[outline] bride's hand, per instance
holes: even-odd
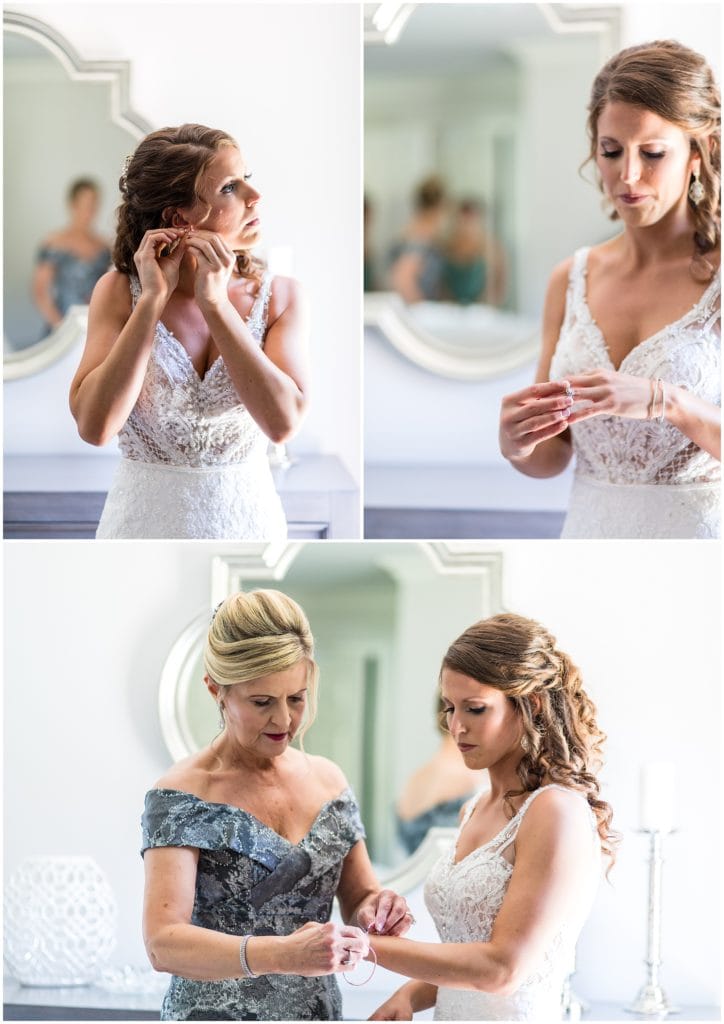
[[[374,1011],[374,1013],[367,1019],[380,1021],[393,1020],[412,1020],[414,1012],[410,998],[406,995],[404,987],[396,992],[384,1003]]]
[[[649,418],[653,394],[653,383],[650,379],[621,373],[613,370],[600,369],[593,372],[571,376],[569,380],[573,393],[573,407],[568,422],[572,424],[599,415],[615,416],[632,419],[644,420]],[[661,395],[660,390],[657,397],[655,414],[661,409]]]
[[[567,393],[566,380],[535,384],[503,398],[501,406],[499,441],[501,453],[507,458],[524,458],[531,454],[541,442],[558,435],[567,429],[572,399]]]
[[[366,931],[381,935],[400,936],[407,932],[414,920],[405,899],[391,890],[383,889],[369,897],[358,909],[356,915],[359,926]]]
[[[180,263],[186,250],[187,230],[169,227],[146,231],[133,258],[137,270],[142,293],[156,296],[166,302],[178,283]],[[163,256],[164,250],[171,250]]]
[[[236,263],[236,255],[219,235],[213,232],[197,229],[187,240],[187,250],[194,256],[195,266],[195,275],[194,288],[196,301],[201,308],[218,307],[228,301],[228,288]]]

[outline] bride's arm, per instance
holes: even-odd
[[[239,312],[229,298],[228,285],[236,264],[236,257],[222,238],[212,232],[199,230],[187,238],[187,246],[196,258],[195,297],[221,355],[239,397],[263,432],[274,442],[282,442],[292,437],[301,423],[307,404],[307,344],[308,328],[306,306],[299,283],[290,278],[275,278],[272,302],[281,309],[268,328],[262,349],[257,343]]]
[[[538,796],[525,815],[516,840],[516,858],[508,889],[488,942],[448,943],[421,943],[410,940],[371,936],[371,944],[381,965],[385,968],[432,985],[502,994],[513,993],[541,962],[560,930],[575,910],[590,881],[596,847],[589,816],[581,799],[557,790],[550,790]]]
[[[654,391],[654,381],[647,378],[625,374],[612,370],[600,369],[586,374],[574,375],[569,378],[576,402],[583,400],[587,404],[572,412],[569,418],[571,424],[599,415],[617,416],[643,420],[649,417]],[[686,389],[664,381],[665,396],[664,407],[665,419],[701,448],[717,459],[721,459],[721,408]],[[661,406],[661,391],[657,394],[654,412],[658,417]]]

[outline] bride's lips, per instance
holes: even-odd
[[[467,744],[459,743],[458,747],[461,752],[466,752],[473,749],[475,745],[471,744]]]
[[[264,733],[265,736],[274,742],[281,742],[287,739],[289,734],[285,732],[286,733],[276,734]]]
[[[241,229],[245,229],[259,224],[259,219],[260,218],[256,217],[244,223]]]

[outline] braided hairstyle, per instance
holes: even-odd
[[[691,272],[695,279],[711,280],[716,270],[705,256],[719,245],[720,238],[721,199],[720,192],[720,93],[711,69],[702,55],[673,40],[663,40],[625,48],[609,60],[594,80],[590,99],[587,126],[591,147],[588,160],[595,158],[597,143],[597,123],[604,106],[611,102],[622,102],[645,108],[678,127],[689,136],[691,150],[701,158],[700,180],[705,194],[698,204],[688,201],[694,224]],[[618,215],[614,210],[610,219],[617,219]]]
[[[602,849],[613,864],[618,836],[611,830],[612,808],[599,795],[600,788],[596,775],[602,764],[602,748],[606,737],[596,723],[596,708],[584,690],[579,670],[566,654],[557,649],[555,639],[539,622],[506,612],[476,623],[463,632],[451,645],[443,658],[442,667],[459,672],[505,693],[518,714],[522,727],[521,745],[522,756],[517,771],[522,788],[506,792],[503,800],[513,815],[512,798],[535,791],[546,782],[558,783],[576,790],[585,796],[595,816]]]
[[[301,738],[315,719],[317,704],[318,667],[314,659],[314,641],[306,615],[298,604],[280,591],[261,589],[255,591],[235,593],[224,600],[216,609],[209,628],[204,654],[205,673],[219,686],[231,686],[290,668],[305,659],[308,665],[307,680],[308,687],[307,714],[299,734]]]
[[[146,231],[160,227],[164,224],[163,211],[168,207],[190,207],[196,202],[204,202],[200,195],[200,185],[208,166],[223,146],[238,147],[234,139],[225,132],[196,124],[185,124],[180,126],[161,129],[146,136],[129,158],[119,181],[122,200],[117,212],[118,227],[113,252],[113,261],[117,270],[127,274],[135,274],[134,256]],[[240,276],[260,282],[264,264],[247,250],[236,251],[236,270]]]

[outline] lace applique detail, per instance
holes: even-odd
[[[201,379],[185,348],[159,320],[142,388],[135,406],[119,435],[119,448],[126,458],[149,463],[195,467],[241,464],[257,450],[266,450],[268,442],[249,412],[239,399],[224,362],[219,356]],[[259,345],[263,346],[272,279],[268,271],[263,277],[257,297],[246,321],[248,328]],[[140,295],[140,282],[133,276],[130,281],[134,306]]]
[[[443,942],[488,942],[508,888],[514,866],[501,855],[515,840],[522,820],[529,806],[540,793],[552,788],[573,792],[565,787],[550,784],[531,794],[514,816],[497,836],[455,864],[457,844],[433,866],[425,886],[425,902]],[[514,993],[505,996],[442,987],[438,989],[435,1020],[553,1020],[559,1017],[563,980],[571,968],[577,929],[566,927],[555,936],[538,967]],[[458,833],[458,838],[475,806],[474,802],[469,805]],[[595,821],[589,809],[592,827],[595,832]]]
[[[591,537],[703,536],[718,535],[720,463],[669,423],[599,416],[572,425],[571,432],[576,459],[576,480],[564,536]],[[658,377],[668,383],[682,387],[714,404],[721,405],[720,298],[720,277],[718,273],[700,299],[685,315],[638,344],[621,362],[621,372],[651,379]],[[569,280],[564,321],[549,372],[552,380],[613,366],[602,332],[591,316],[586,300],[587,248],[575,252]],[[580,480],[601,484],[671,488],[699,485],[707,486],[675,494],[650,496],[621,488],[607,494],[598,489],[578,487]],[[651,513],[653,517],[647,521],[641,517]]]
[[[222,358],[218,357],[201,379],[184,347],[162,322],[158,323],[139,399],[119,434],[119,446],[123,457],[110,490],[96,534],[97,538],[220,538],[273,541],[286,539],[286,522],[267,459],[268,440],[239,398]],[[246,322],[258,345],[264,346],[272,278],[267,271]],[[131,277],[130,284],[134,306],[142,291],[138,279]]]

